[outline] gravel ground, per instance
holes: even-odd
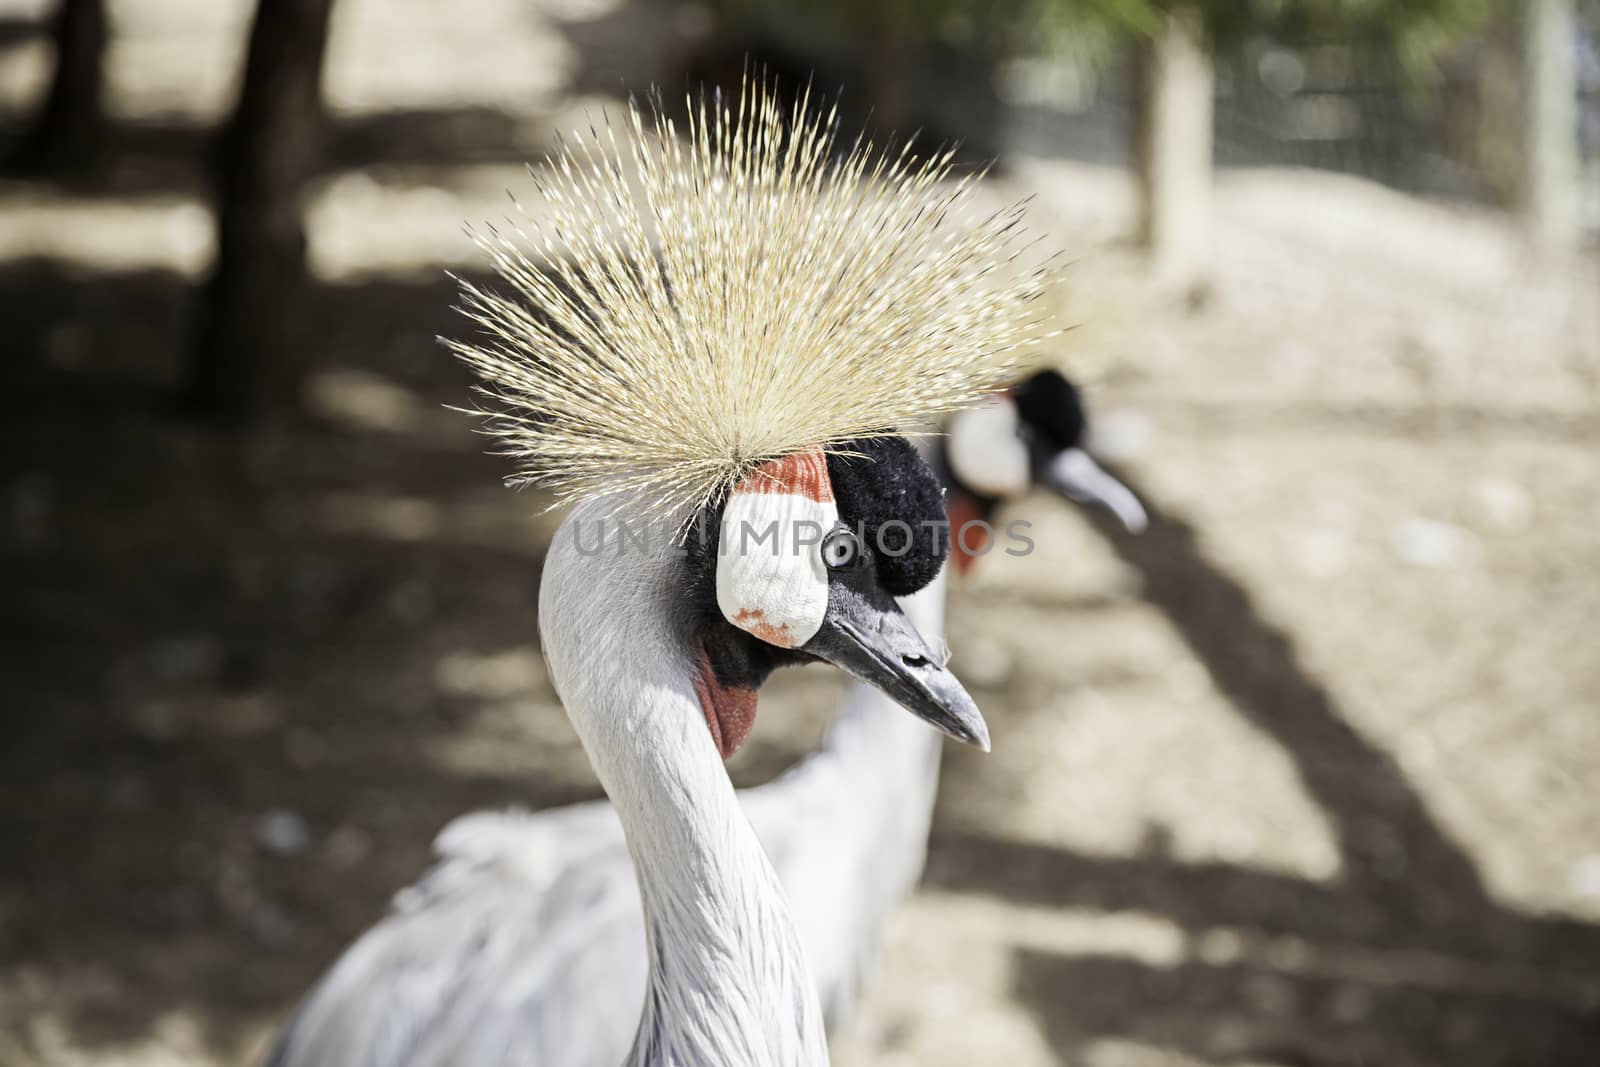
[[[897,918],[861,1015],[836,1049],[841,1064],[1580,1065],[1600,1042],[1600,663],[1589,632],[1600,611],[1594,493],[1600,462],[1600,264],[1534,274],[1496,215],[1426,204],[1355,179],[1298,171],[1227,172],[1218,188],[1216,285],[1195,302],[1150,286],[1125,246],[1130,190],[1120,172],[1061,160],[1020,159],[992,195],[1037,194],[1035,220],[1076,262],[1055,300],[1076,329],[1052,356],[1092,382],[1103,445],[1144,494],[1157,521],[1137,540],[1042,496],[1012,506],[1034,525],[1034,555],[992,558],[952,595],[953,660],[990,716],[995,752],[950,751],[926,886]],[[114,90],[129,150],[98,192],[0,186],[0,293],[18,377],[3,399],[4,732],[0,768],[0,1065],[246,1063],[298,992],[425,862],[427,840],[449,817],[477,807],[555,804],[593,795],[595,785],[530,643],[538,572],[549,527],[536,499],[499,489],[500,467],[443,404],[466,384],[430,340],[453,327],[441,266],[473,263],[460,221],[497,216],[527,157],[630,74],[654,70],[693,26],[595,3],[487,4],[468,28],[423,4],[346,0],[333,46],[329,90],[341,116],[335,167],[310,209],[326,365],[311,389],[314,418],[235,439],[164,416],[192,284],[210,249],[189,149],[224,97],[246,5],[119,4]],[[810,669],[780,679],[733,774],[742,784],[765,780],[816,742],[836,682]],[[38,45],[22,34],[0,47],[2,99],[21,101],[43,68]]]

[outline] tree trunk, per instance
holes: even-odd
[[[873,124],[884,141],[890,136],[902,142],[914,132],[914,87],[915,65],[912,46],[904,29],[892,23],[884,27],[870,44],[867,59],[867,85]]]
[[[102,98],[104,75],[103,58],[108,38],[108,23],[105,0],[61,0],[52,32],[57,52],[53,78],[39,116],[16,150],[14,165],[17,171],[61,177],[72,177],[94,172],[103,143],[104,121]]]
[[[1576,247],[1579,226],[1578,181],[1576,27],[1573,0],[1523,0],[1521,7],[1522,149],[1522,168],[1519,203],[1529,243],[1540,258],[1559,260]]]
[[[1211,257],[1212,135],[1214,70],[1199,15],[1189,9],[1167,13],[1157,34],[1140,44],[1136,64],[1135,162],[1138,186],[1138,239],[1149,254],[1158,277],[1187,289],[1203,286],[1208,277]]]
[[[326,122],[321,99],[321,73],[333,0],[258,0],[238,104],[220,143],[216,263],[204,295],[190,363],[186,397],[191,408],[209,414],[243,417],[297,404],[308,366],[308,273],[303,213],[305,192],[321,161]]]

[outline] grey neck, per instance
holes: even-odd
[[[776,1067],[812,1067],[828,1063],[821,1014],[783,891],[738,801],[705,723],[691,680],[689,645],[683,626],[679,560],[664,543],[647,551],[613,537],[620,514],[587,505],[576,509],[558,531],[547,558],[540,598],[541,636],[550,674],[606,792],[618,809],[640,884],[650,965],[646,995],[630,1065],[749,1064]]]

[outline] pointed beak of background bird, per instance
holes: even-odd
[[[956,740],[976,745],[986,752],[990,749],[988,729],[978,708],[966,690],[891,599],[886,606],[875,604],[854,592],[833,596],[821,628],[804,647],[809,652],[884,692],[912,713]]]
[[[1100,466],[1085,450],[1070,448],[1063,451],[1050,462],[1045,479],[1050,488],[1076,502],[1103,507],[1118,519],[1130,533],[1142,533],[1148,525],[1148,518],[1144,508],[1130,489]]]

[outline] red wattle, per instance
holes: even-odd
[[[694,687],[714,743],[723,759],[729,758],[742,746],[754,725],[757,705],[757,692],[753,689],[736,686],[725,686],[718,682],[705,649],[700,647],[695,658]]]

